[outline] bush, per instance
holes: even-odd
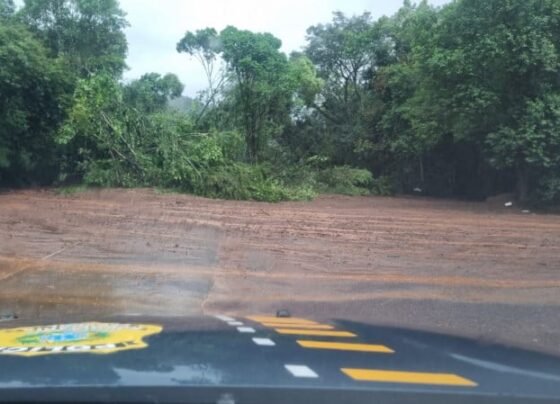
[[[146,185],[141,179],[141,175],[123,164],[119,161],[113,160],[97,160],[89,162],[87,169],[83,179],[84,184],[90,186],[115,187],[132,187]]]
[[[560,177],[549,175],[551,176],[546,176],[539,181],[538,188],[536,194],[532,203],[538,206],[547,206],[560,205]]]
[[[347,195],[367,195],[371,193],[371,189],[374,184],[374,178],[370,171],[363,169],[358,169],[347,166],[337,166],[322,170],[317,173],[317,186],[320,191],[326,193],[333,193]]]
[[[215,135],[216,142],[222,150],[223,155],[226,160],[235,161],[243,161],[245,154],[245,140],[242,134],[238,132],[234,131],[223,131],[225,132],[220,132]]]
[[[235,163],[207,169],[194,183],[192,191],[197,194],[210,197],[240,200],[253,199],[255,198],[254,188],[260,184],[261,188],[264,181],[264,176],[260,167],[255,167],[240,163]]]
[[[385,196],[389,196],[395,194],[393,180],[387,176],[382,176],[374,179],[373,180],[370,191],[371,195]]]
[[[73,107],[69,113],[69,118],[58,134],[58,142],[69,150],[68,160],[74,163],[69,167],[83,175],[83,182],[88,185],[129,187],[138,186],[153,186],[164,187],[216,198],[276,202],[284,200],[311,200],[318,191],[339,193],[348,195],[387,194],[388,185],[384,179],[375,180],[369,171],[345,166],[325,168],[329,160],[322,156],[310,157],[307,164],[289,166],[286,161],[272,159],[277,165],[250,165],[242,162],[246,153],[245,137],[235,131],[200,133],[187,115],[167,111],[148,114],[142,114],[124,103],[121,86],[110,77],[98,76],[80,82],[75,94]]]
[[[270,172],[270,168],[265,166],[259,165],[254,166],[242,163],[232,163],[227,165],[211,168],[201,173],[201,175],[194,184],[192,191],[199,195],[216,198],[221,198],[239,200],[253,200],[271,202],[277,202],[285,200],[306,200],[311,199],[316,195],[311,187],[289,187],[284,185],[281,180],[273,177]]]
[[[302,185],[300,186],[293,186],[286,188],[288,193],[288,199],[295,201],[308,201],[313,199],[317,196],[318,192],[316,191],[314,187],[307,185]]]

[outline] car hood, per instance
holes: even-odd
[[[265,397],[267,401],[292,402],[346,402],[372,400],[384,402],[469,402],[473,399],[484,402],[543,401],[558,402],[560,398],[560,358],[516,348],[432,333],[366,324],[338,319],[328,321],[291,317],[218,315],[179,318],[119,317],[58,322],[13,320],[0,323],[0,401],[28,400],[123,401],[261,402]]]

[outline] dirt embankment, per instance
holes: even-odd
[[[487,204],[400,198],[356,198],[325,196],[311,202],[271,204],[210,200],[185,195],[159,194],[149,190],[105,190],[62,196],[50,191],[23,191],[0,194],[0,311],[14,310],[27,317],[45,316],[63,318],[75,313],[90,318],[111,313],[181,315],[203,311],[248,314],[286,307],[303,314],[320,317],[342,317],[356,320],[431,329],[527,345],[560,353],[560,216],[524,214]]]

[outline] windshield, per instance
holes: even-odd
[[[255,317],[265,326],[307,336],[300,345],[313,349],[359,349],[350,343],[330,319],[458,336],[487,344],[510,345],[555,356],[560,355],[560,7],[558,0],[274,1],[0,0],[0,324],[3,328],[102,321],[120,316],[134,316],[148,330],[133,341],[166,331],[165,319],[189,316],[224,316],[234,326],[254,328],[248,319]],[[102,336],[114,329],[133,334],[138,330],[90,325],[32,337],[36,344]],[[279,309],[304,321],[287,324],[258,316],[275,316]],[[348,378],[400,378],[394,375],[348,372]],[[321,375],[316,369],[301,369],[296,361],[286,374]],[[390,368],[397,372],[423,371],[421,359],[417,368]],[[459,372],[464,387],[479,381]],[[266,335],[262,346],[278,342]],[[391,352],[397,349],[382,341],[376,341]]]

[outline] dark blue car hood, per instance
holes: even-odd
[[[124,317],[63,322],[14,320],[0,323],[0,401],[167,402],[432,402],[560,402],[560,358],[516,348],[437,334],[357,323],[343,320],[317,321],[302,319],[231,316],[206,316],[183,318],[130,318]]]

